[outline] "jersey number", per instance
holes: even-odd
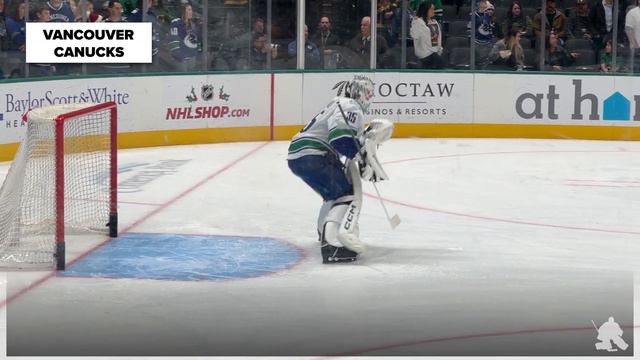
[[[349,112],[346,117],[347,122],[352,124],[356,122],[357,115],[355,114],[357,113]]]

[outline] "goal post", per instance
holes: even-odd
[[[0,190],[0,268],[25,268],[55,264],[56,269],[64,270],[66,262],[65,233],[103,232],[111,237],[117,237],[117,105],[113,102],[98,104],[73,104],[57,105],[34,109],[26,113],[27,132]]]

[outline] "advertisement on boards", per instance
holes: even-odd
[[[465,74],[407,73],[361,73],[373,79],[375,92],[371,106],[367,114],[367,119],[386,118],[395,122],[408,123],[471,123],[473,111],[473,77]],[[345,96],[344,89],[355,73],[321,73],[313,74],[304,74],[303,94],[303,115],[305,119],[310,119],[336,96]]]
[[[484,123],[542,124],[608,126],[640,126],[640,83],[637,79],[624,77],[584,76],[559,76],[543,75],[533,76],[501,75],[476,75],[475,114],[475,123]],[[484,106],[480,104],[493,104],[490,106]]]
[[[125,130],[130,129],[134,126],[131,124],[138,114],[145,113],[141,99],[142,89],[138,83],[116,79],[103,78],[99,79],[65,80],[55,81],[0,84],[0,144],[18,142],[22,141],[26,130],[26,123],[23,119],[23,115],[32,109],[59,104],[99,103],[113,101],[118,105],[119,121],[120,129]]]
[[[266,74],[239,74],[237,75],[217,75],[177,76],[165,77],[162,107],[164,123],[162,128],[196,128],[219,127],[269,126],[270,104],[270,76]]]

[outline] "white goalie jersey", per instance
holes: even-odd
[[[338,157],[345,156],[352,159],[357,154],[360,148],[360,144],[355,142],[362,136],[364,125],[364,115],[361,107],[355,100],[344,97],[336,97],[297,134],[293,138],[288,151],[288,161],[308,155],[323,155],[330,151]]]

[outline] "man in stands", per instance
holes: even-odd
[[[547,38],[551,32],[554,32],[563,44],[567,38],[567,34],[566,30],[567,20],[565,15],[557,9],[555,0],[547,0],[545,10],[540,12],[535,15],[532,24],[533,31],[535,39],[538,40],[540,37],[542,29],[542,21],[545,21],[545,32],[544,37]]]
[[[50,18],[51,16],[51,22],[75,22],[75,16],[71,8],[68,3],[65,3],[60,0],[51,0],[46,4],[49,8]]]
[[[360,26],[360,33],[350,40],[349,47],[360,56],[362,64],[356,64],[354,65],[368,66],[370,62],[371,38],[371,19],[368,15],[362,18]],[[377,44],[377,53],[378,55],[377,60],[379,66],[380,64],[382,55],[386,53],[388,49],[387,41],[382,36],[378,35],[376,38]]]

